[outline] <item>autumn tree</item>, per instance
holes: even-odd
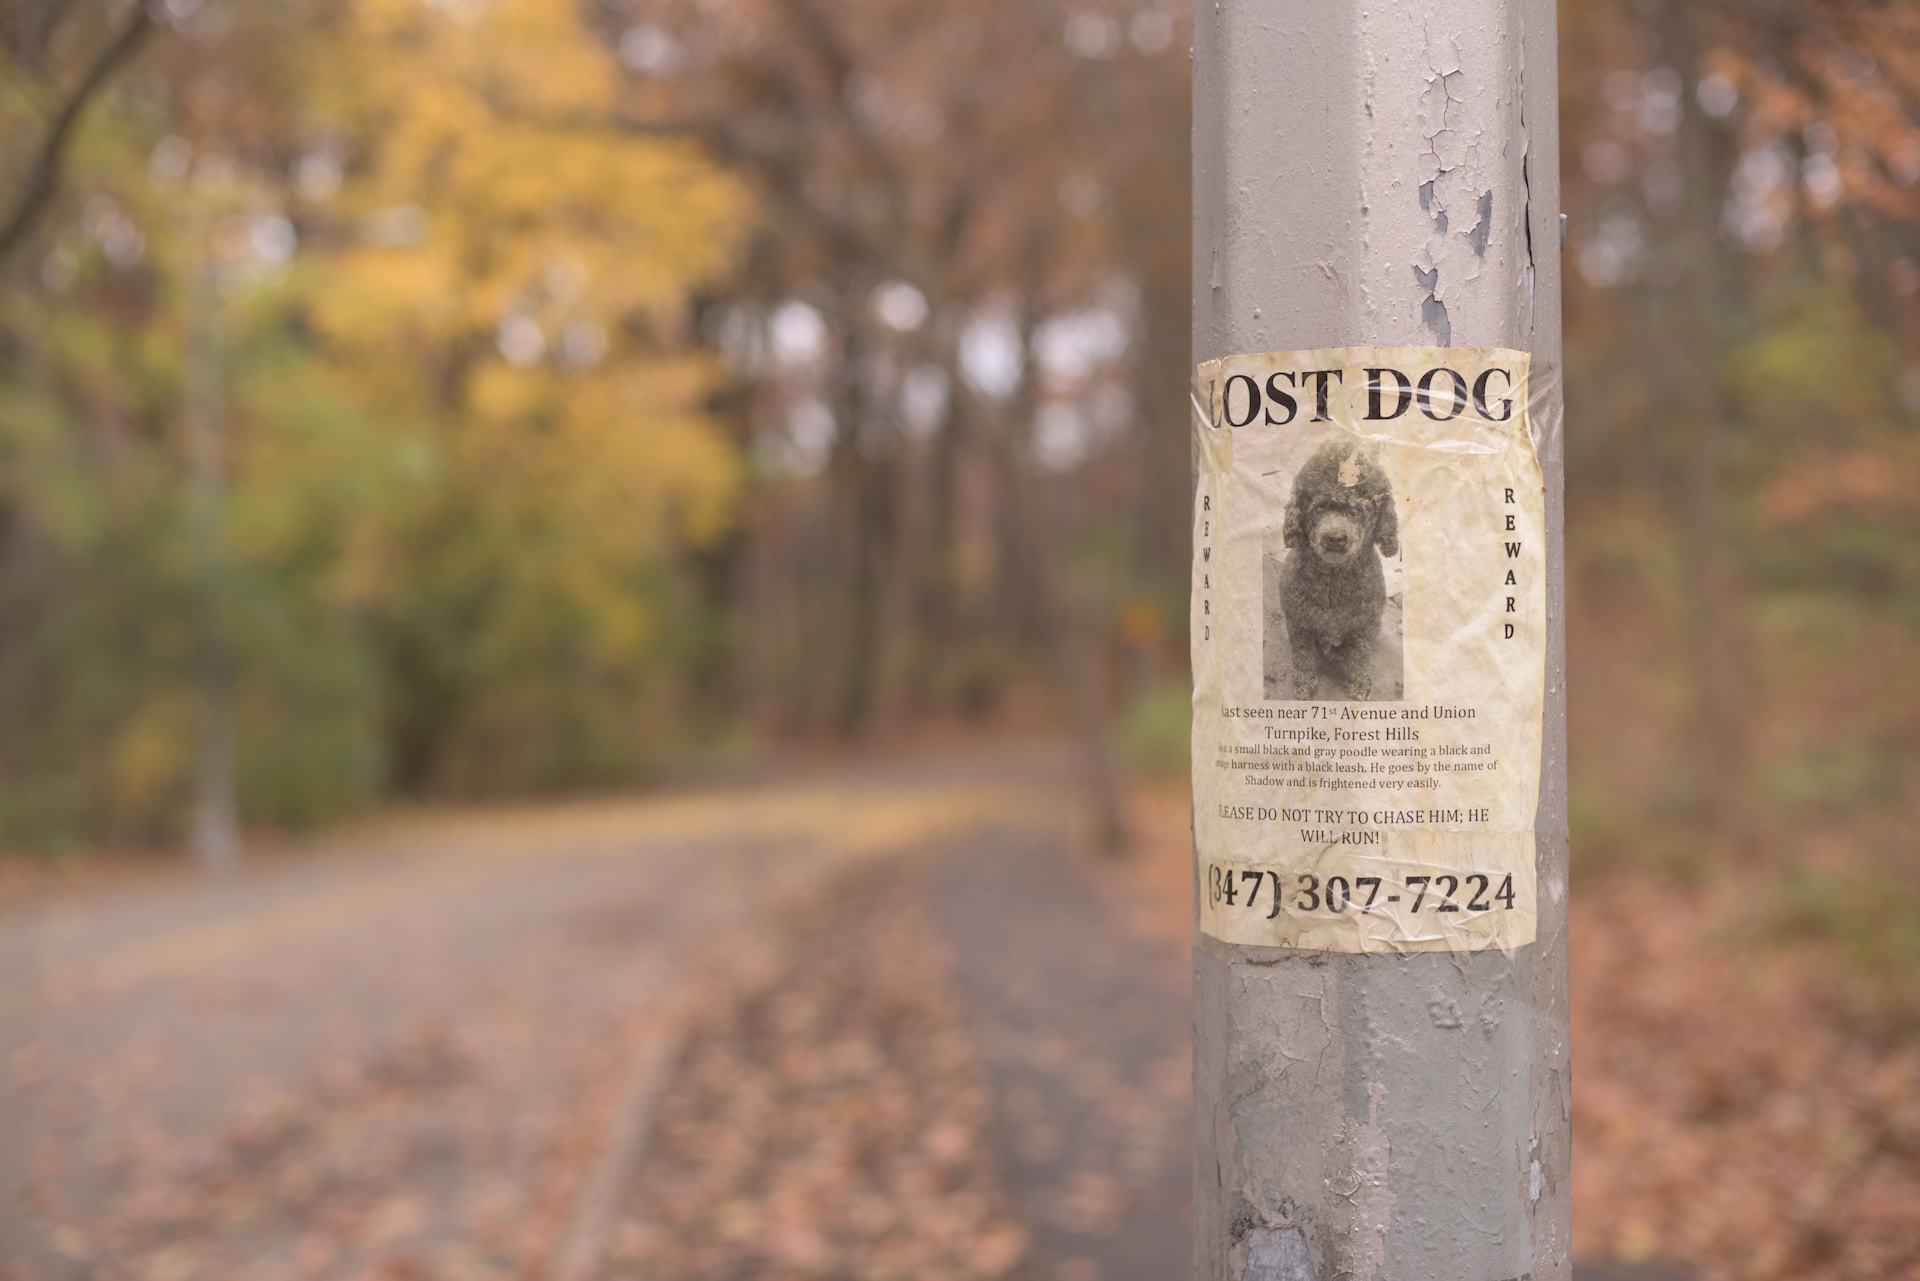
[[[734,519],[739,457],[700,409],[715,375],[683,331],[687,291],[726,265],[746,211],[739,189],[683,142],[634,138],[613,126],[620,65],[578,11],[523,0],[471,6],[361,0],[299,10],[217,3],[172,8],[169,30],[100,95],[72,136],[62,183],[10,260],[0,290],[0,439],[9,484],[0,500],[0,592],[12,623],[0,668],[1,827],[16,834],[77,828],[160,835],[178,824],[189,762],[194,576],[185,481],[190,332],[216,332],[230,485],[219,529],[229,568],[223,623],[233,653],[241,802],[259,820],[312,819],[395,788],[470,791],[630,777],[686,727],[677,674],[689,663],[680,557]],[[194,282],[206,270],[215,282],[199,320]]]
[[[1171,57],[1177,15],[1150,7],[1111,10],[973,3],[954,6],[767,0],[719,7],[656,5],[609,29],[636,76],[628,101],[636,131],[696,138],[753,183],[766,211],[717,331],[763,388],[743,435],[779,452],[815,452],[825,555],[794,570],[840,598],[818,631],[836,662],[829,722],[847,732],[913,690],[939,701],[943,670],[984,636],[1025,628],[1040,644],[1079,733],[1098,828],[1117,831],[1106,725],[1113,616],[1128,588],[1073,571],[1070,542],[1094,524],[1074,512],[1092,500],[1135,538],[1121,576],[1138,583],[1185,581],[1185,248],[1184,64]],[[817,320],[809,371],[782,367],[782,331],[804,329]],[[1167,194],[1119,208],[1115,192]],[[972,684],[964,675],[945,695],[964,704]],[[1141,443],[1165,470],[1137,467]],[[1127,506],[1146,507],[1148,521],[1119,516]]]
[[[1624,2],[1568,9],[1564,77],[1569,233],[1569,404],[1578,408],[1569,453],[1576,561],[1588,547],[1589,583],[1614,600],[1631,573],[1684,638],[1687,752],[1670,766],[1709,829],[1744,847],[1756,837],[1766,808],[1764,707],[1790,633],[1807,634],[1789,600],[1825,600],[1822,616],[1865,626],[1873,595],[1913,589],[1896,547],[1912,518],[1892,496],[1914,467],[1916,238],[1920,135],[1912,122],[1920,85],[1911,53],[1919,17],[1911,4],[1775,4],[1767,0],[1649,4]]]

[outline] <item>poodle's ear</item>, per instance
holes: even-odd
[[[1290,498],[1285,510],[1282,528],[1284,546],[1289,549],[1304,548],[1307,544],[1307,537],[1301,510],[1302,504],[1297,494]]]
[[[1375,542],[1383,556],[1390,559],[1399,556],[1397,511],[1391,492],[1379,497],[1376,515]]]

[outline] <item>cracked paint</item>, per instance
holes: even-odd
[[[1259,1228],[1253,1230],[1246,1269],[1240,1281],[1317,1281],[1304,1233],[1297,1227]]]
[[[1422,322],[1437,340],[1437,345],[1441,347],[1451,346],[1451,324],[1446,305],[1438,296],[1439,272],[1437,266],[1425,270],[1415,265],[1413,272],[1417,284],[1426,290],[1428,295],[1422,304]]]
[[[1327,1218],[1333,1233],[1327,1254],[1330,1270],[1336,1276],[1357,1281],[1376,1281],[1386,1258],[1386,1236],[1391,1224],[1395,1201],[1392,1179],[1390,1138],[1379,1122],[1380,1106],[1388,1087],[1376,1081],[1368,1083],[1368,1120],[1363,1123],[1349,1117],[1343,1125],[1330,1154],[1327,1188],[1332,1195]]]
[[[1490,92],[1499,106],[1508,101],[1497,81],[1488,84],[1484,68],[1462,57],[1462,47],[1474,47],[1457,31],[1437,35],[1431,21],[1423,27],[1424,47],[1418,94],[1417,121],[1422,148],[1416,161],[1423,171],[1415,189],[1427,229],[1414,260],[1420,327],[1441,347],[1453,344],[1455,294],[1475,287],[1489,264],[1489,253],[1501,228],[1495,219],[1496,193],[1492,172],[1501,166],[1500,128],[1492,128],[1484,101]]]
[[[1493,192],[1487,191],[1481,195],[1477,205],[1478,220],[1468,233],[1468,241],[1477,257],[1484,258],[1492,228],[1492,212]]]

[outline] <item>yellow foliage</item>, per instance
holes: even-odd
[[[665,140],[625,136],[609,119],[619,72],[611,55],[570,6],[534,0],[361,1],[317,56],[316,134],[350,138],[350,182],[333,201],[355,227],[357,246],[331,260],[314,311],[332,341],[369,347],[466,342],[490,336],[516,316],[537,325],[551,348],[570,325],[610,327],[632,313],[677,308],[689,285],[723,266],[746,216],[741,191],[690,147]]]
[[[69,827],[146,834],[171,830],[190,785],[199,620],[217,619],[229,660],[241,802],[248,819],[303,822],[392,788],[522,788],[629,778],[681,728],[667,719],[709,627],[678,553],[725,534],[744,483],[736,446],[702,411],[717,374],[688,338],[690,295],[727,266],[750,216],[742,189],[693,146],[624,130],[616,114],[628,87],[589,6],[566,0],[312,0],[296,5],[221,5],[218,19],[151,42],[133,92],[103,94],[75,134],[45,231],[0,292],[0,437],[28,559],[6,642],[27,698],[1,730],[0,842]],[[216,408],[227,461],[218,556],[200,537],[208,490],[190,488],[183,404]],[[27,93],[0,94],[0,139],[40,137],[44,103]],[[26,152],[0,141],[0,176],[18,180]],[[0,79],[34,70],[0,49]]]
[[[684,338],[690,290],[725,267],[749,218],[743,190],[688,144],[623,132],[613,116],[621,68],[575,5],[544,0],[342,0],[306,44],[300,136],[337,157],[341,180],[293,193],[303,241],[284,291],[315,356],[288,398],[335,406],[304,428],[271,406],[273,379],[256,389],[236,490],[273,499],[236,508],[235,552],[252,562],[326,562],[319,588],[378,637],[376,653],[404,652],[406,666],[382,687],[405,738],[441,743],[427,776],[458,786],[510,785],[630,758],[684,649],[666,620],[685,605],[671,579],[671,551],[717,539],[732,521],[745,474],[735,447],[701,410],[717,373]]]
[[[610,121],[620,70],[572,5],[529,0],[356,0],[314,51],[313,136],[334,139],[346,155],[346,180],[319,211],[339,219],[341,243],[304,267],[296,285],[311,323],[358,388],[391,413],[433,420],[448,490],[474,521],[520,531],[537,524],[567,549],[537,562],[545,593],[575,597],[633,645],[624,582],[636,556],[674,539],[709,540],[724,530],[742,478],[733,449],[697,411],[712,371],[649,336],[678,330],[688,288],[724,265],[748,216],[742,191],[689,145],[626,135]]]

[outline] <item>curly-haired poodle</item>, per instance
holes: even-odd
[[[1388,477],[1372,453],[1356,443],[1334,442],[1318,449],[1295,476],[1281,531],[1287,552],[1282,572],[1280,603],[1291,649],[1294,698],[1311,699],[1324,676],[1347,698],[1361,701],[1373,696],[1373,652],[1379,640],[1387,599],[1381,558],[1399,555],[1397,514]]]

